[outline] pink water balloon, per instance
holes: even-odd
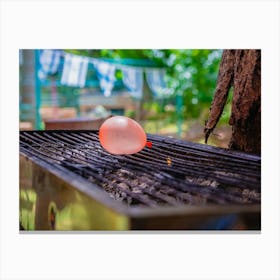
[[[107,151],[112,154],[118,155],[127,154],[133,154],[138,152],[142,150],[145,146],[147,142],[147,138],[146,134],[141,126],[137,122],[130,118],[122,116],[115,116],[106,120],[101,126],[99,132],[99,138],[101,146]]]

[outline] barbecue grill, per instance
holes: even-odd
[[[152,148],[146,147],[139,153],[131,155],[110,155],[99,145],[98,131],[80,130],[58,130],[54,131],[20,131],[20,222],[23,229],[30,230],[181,230],[186,229],[195,230],[231,229],[260,230],[261,176],[261,158],[255,155],[232,151],[207,145],[188,142],[172,138],[148,134],[148,140],[152,142]]]

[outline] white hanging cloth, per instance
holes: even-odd
[[[87,72],[88,66],[88,61],[89,61],[87,57],[73,55],[68,53],[65,53],[64,57],[63,73],[62,71],[61,84],[63,85],[77,87],[81,87],[81,88],[85,86]]]
[[[38,74],[40,79],[44,79],[48,76],[46,75],[51,75],[56,73],[58,69],[61,57],[61,50],[43,49],[45,50],[40,50],[40,54],[39,58],[40,66],[39,72]]]
[[[143,73],[142,69],[133,68],[129,67],[123,67],[121,68],[122,72],[122,79],[124,84],[128,89],[130,92],[131,96],[135,97],[133,98],[141,99],[143,94]]]
[[[94,61],[93,63],[97,71],[97,75],[100,83],[100,87],[104,93],[104,97],[105,95],[107,97],[111,95],[112,90],[114,86],[115,80],[116,80],[115,75],[116,65],[101,61]]]
[[[146,69],[146,79],[149,87],[153,93],[156,97],[161,97],[169,93],[169,91],[166,87],[166,84],[164,80],[165,72],[165,70],[163,69]]]

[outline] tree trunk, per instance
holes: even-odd
[[[232,111],[229,123],[232,127],[232,135],[229,146],[230,149],[243,151],[251,153],[260,154],[261,152],[261,50],[224,50],[220,66],[216,88],[213,101],[211,105],[209,116],[204,129],[205,135],[205,142],[207,143],[208,137],[214,129],[223,111],[229,93],[229,89],[233,86],[233,92]]]

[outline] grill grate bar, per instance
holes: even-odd
[[[252,169],[252,175],[256,176],[255,170],[260,168],[260,164],[251,163],[248,166],[248,161],[242,161],[238,160],[234,161],[229,161],[227,158],[227,161],[221,159],[217,157],[213,158],[214,157],[209,156],[209,153],[205,154],[196,154],[193,152],[187,152],[182,149],[176,149],[176,145],[172,147],[172,151],[169,151],[170,147],[163,146],[160,148],[162,144],[157,144],[159,145],[153,147],[153,153],[151,157],[151,151],[147,151],[143,150],[140,154],[136,154],[139,156],[146,155],[150,155],[150,158],[155,158],[159,157],[164,160],[162,156],[162,148],[164,148],[165,155],[173,157],[179,162],[194,161],[207,164],[207,162],[209,166],[213,166],[222,168],[226,162],[226,166],[237,170],[241,173],[240,167],[246,167],[246,171]],[[77,135],[76,137],[84,141],[87,141],[87,138],[81,137],[81,135]],[[94,141],[99,140],[95,134]],[[244,174],[248,174],[248,172],[244,172]],[[236,166],[237,162],[239,166]],[[208,163],[211,162],[211,165]]]
[[[220,150],[214,149],[214,156],[210,152],[199,147],[191,148],[195,144],[184,145],[175,140],[173,145],[156,136],[148,136],[153,143],[153,149],[146,148],[136,155],[118,156],[110,155],[100,147],[97,132],[50,131],[38,132],[20,132],[20,143],[21,151],[32,157],[38,157],[52,163],[60,168],[70,171],[89,180],[107,191],[114,199],[121,200],[129,204],[141,204],[153,207],[163,204],[173,205],[188,204],[198,204],[213,203],[217,204],[236,203],[260,203],[260,158],[244,154],[243,159],[240,153],[235,154],[231,152],[219,157]],[[169,166],[166,162],[167,157],[172,158],[172,162]]]
[[[234,186],[236,184],[236,180],[227,176],[222,175],[221,172],[222,171],[230,173],[235,169],[229,171],[228,167],[212,166],[204,165],[203,170],[196,164],[187,158],[185,160],[184,165],[188,166],[189,170],[184,169],[186,168],[181,168],[182,163],[176,159],[172,167],[168,167],[166,163],[166,159],[160,159],[159,161],[153,152],[153,156],[149,156],[145,155],[149,152],[142,151],[136,155],[128,155],[126,158],[127,161],[130,158],[140,161],[147,164],[156,162],[158,167],[160,166],[162,170],[165,170],[172,173],[176,172],[176,175],[181,175],[185,176],[186,174],[190,176],[205,176],[205,171],[213,172],[219,167],[219,174],[212,173],[211,175],[206,175],[213,180],[217,180],[218,179],[226,184],[230,184]],[[245,171],[245,175],[242,169],[239,173],[239,179],[244,180],[244,187],[253,188],[258,184],[258,178],[253,177],[253,173],[247,172],[247,175]],[[70,144],[75,142],[65,137],[59,135],[57,136],[65,141],[70,142]],[[85,143],[80,140],[78,135],[76,141],[80,141],[82,143]],[[73,138],[70,134],[68,138]],[[238,168],[235,170],[241,170]]]
[[[175,145],[175,147],[180,147],[186,149],[186,151],[190,151],[195,153],[196,154],[201,153],[199,152],[203,153],[210,158],[216,157],[229,159],[232,161],[246,162],[249,160],[251,164],[254,163],[259,163],[260,165],[261,160],[259,156],[244,153],[230,150],[226,149],[219,148],[201,144],[189,142],[184,142],[180,140],[176,139],[168,138],[167,139],[160,136],[154,135],[153,134],[153,139],[160,142],[159,145],[165,145],[170,146],[170,144]]]

